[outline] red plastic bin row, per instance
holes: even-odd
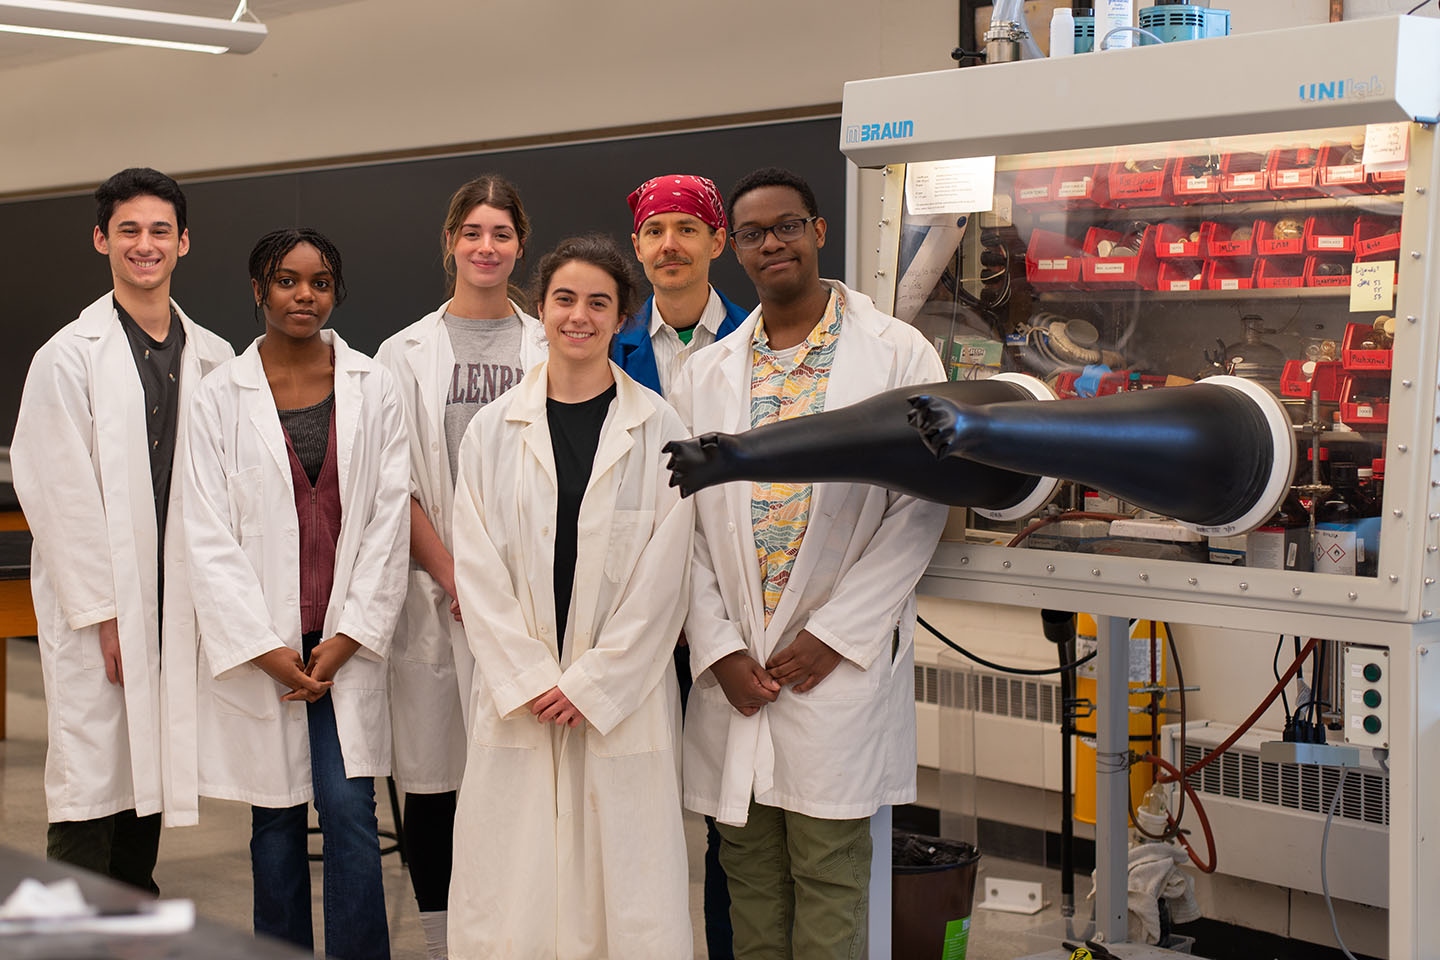
[[[1402,191],[1406,171],[1366,172],[1349,143],[1329,143],[1318,147],[1292,144],[1274,148],[1267,153],[1233,152],[1208,156],[1177,156],[1021,170],[1016,176],[1013,199],[1021,206],[1117,207],[1305,198]]]

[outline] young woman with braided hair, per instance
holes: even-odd
[[[307,834],[308,802],[315,801],[323,839],[326,955],[354,960],[390,956],[375,814],[374,778],[390,773],[390,741],[386,705],[386,660],[404,593],[409,529],[409,466],[401,402],[389,372],[323,327],[345,294],[340,253],[325,236],[307,228],[268,233],[253,249],[249,264],[254,302],[266,330],[244,353],[207,376],[195,396],[188,425],[189,461],[185,474],[186,542],[201,642],[198,660],[199,794],[251,803],[255,930],[313,949]]]

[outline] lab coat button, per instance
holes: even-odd
[[[542,536],[548,536],[550,531],[548,526],[542,526],[541,531]]]
[[[733,522],[727,522],[727,531],[731,533],[735,532],[735,526]]]
[[[431,448],[432,452],[438,451],[438,441],[432,441]]]

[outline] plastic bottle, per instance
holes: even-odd
[[[1067,7],[1060,7],[1053,11],[1050,27],[1050,49],[1049,56],[1053,58],[1073,55],[1075,51],[1075,23],[1072,11]]]
[[[1135,34],[1128,30],[1104,39],[1116,27],[1134,27],[1134,7],[1133,0],[1096,0],[1095,7],[1095,51],[1132,47],[1135,42]]]

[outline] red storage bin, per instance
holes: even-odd
[[[1159,261],[1155,289],[1164,292],[1194,291],[1204,289],[1203,284],[1204,262],[1197,260],[1187,260],[1167,259]]]
[[[1170,182],[1174,161],[1172,157],[1162,161],[1159,169],[1136,172],[1126,169],[1125,162],[1117,162],[1110,165],[1107,172],[1106,181],[1111,205],[1119,207],[1168,203]]]
[[[1202,223],[1200,243],[1202,253],[1208,258],[1241,257],[1252,257],[1255,253],[1255,233],[1258,223],[1232,223],[1212,221]],[[1233,239],[1233,235],[1240,227],[1250,227],[1250,235],[1243,239]]]
[[[1256,251],[1261,256],[1290,256],[1304,254],[1304,220],[1297,217],[1278,217],[1273,220],[1259,220],[1254,224]],[[1300,229],[1299,235],[1284,239],[1276,239],[1275,234],[1275,226],[1286,219],[1293,220]]]
[[[1118,242],[1126,237],[1120,232],[1097,227],[1089,228],[1083,246],[1085,256],[1082,262],[1082,278],[1087,286],[1120,287],[1155,290],[1157,263],[1154,253],[1154,225],[1146,228],[1142,235],[1136,256],[1104,257],[1098,255],[1098,244],[1103,240]]]
[[[1373,325],[1363,324],[1348,324],[1341,345],[1341,364],[1346,371],[1361,372],[1390,371],[1392,365],[1393,349],[1365,349],[1360,346],[1373,335]]]
[[[1357,430],[1384,429],[1388,423],[1388,379],[1361,375],[1348,375],[1342,380],[1340,410],[1341,420],[1347,425]]]
[[[1187,259],[1198,259],[1201,255],[1201,243],[1199,239],[1191,240],[1189,235],[1199,230],[1199,223],[1161,223],[1155,225],[1154,244],[1156,256],[1162,259],[1174,258]]]
[[[1119,393],[1133,388],[1132,372],[1122,370],[1102,374],[1098,382],[1094,396],[1104,396]],[[1066,370],[1057,375],[1054,389],[1057,396],[1061,398],[1075,398],[1080,396],[1074,384],[1084,373]],[[1151,389],[1164,387],[1167,381],[1165,376],[1149,374],[1140,374],[1139,379],[1140,389]]]
[[[1054,203],[1054,168],[1035,168],[1018,171],[1015,176],[1014,201],[1019,206],[1050,205]]]
[[[1221,193],[1229,200],[1244,200],[1271,199],[1274,195],[1269,188],[1267,164],[1268,159],[1265,154],[1236,152],[1224,154],[1221,160]]]
[[[1363,165],[1351,155],[1352,145],[1344,143],[1326,145],[1321,152],[1318,177],[1318,187],[1325,195],[1342,196],[1359,193],[1374,193],[1377,187],[1366,175]]]
[[[1267,169],[1270,189],[1277,198],[1284,199],[1313,198],[1323,196],[1321,190],[1317,188],[1320,155],[1321,151],[1312,147],[1302,146],[1280,147],[1271,151],[1267,163]]]
[[[1338,402],[1341,398],[1341,388],[1344,377],[1340,361],[1308,361],[1292,360],[1287,362],[1282,372],[1281,387],[1281,396],[1309,399],[1313,390],[1318,392],[1320,402]],[[1304,371],[1307,363],[1313,364],[1312,371],[1308,376]]]
[[[1055,202],[1067,208],[1085,208],[1104,207],[1108,205],[1107,168],[1105,164],[1093,165],[1088,164],[1058,168],[1054,174],[1054,185],[1052,194]]]
[[[1349,265],[1351,261],[1345,258],[1339,258],[1332,256],[1320,256],[1312,255],[1307,257],[1305,271],[1305,287],[1349,287],[1351,280]],[[1328,263],[1338,263],[1345,267],[1344,273],[1327,275],[1317,271],[1320,265]]]
[[[1079,287],[1083,252],[1080,243],[1065,235],[1041,229],[1034,229],[1026,251],[1026,276],[1029,283],[1065,287]]]
[[[1307,219],[1304,232],[1304,250],[1308,253],[1331,254],[1354,252],[1356,219],[1353,215],[1333,214],[1317,214]]]
[[[1255,278],[1257,288],[1297,288],[1305,285],[1305,270],[1306,260],[1302,257],[1262,257],[1257,267]]]
[[[1400,237],[1401,219],[1397,217],[1385,217],[1363,214],[1356,218],[1353,249],[1357,260],[1377,260],[1394,258],[1400,247]]]
[[[1394,193],[1403,191],[1407,172],[1406,168],[1398,170],[1380,171],[1370,173],[1369,177],[1377,192],[1384,193]]]
[[[1172,163],[1171,176],[1171,194],[1176,202],[1184,204],[1216,202],[1223,199],[1218,163],[1211,169],[1210,164],[1211,158],[1204,156],[1178,158]]]
[[[1229,258],[1231,259],[1213,260],[1206,262],[1203,278],[1203,288],[1210,290],[1222,290],[1253,289],[1255,281],[1256,264],[1253,258]]]

